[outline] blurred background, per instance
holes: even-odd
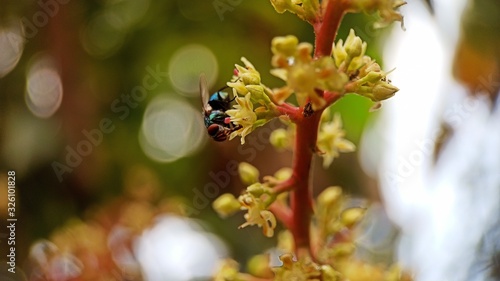
[[[235,63],[241,64],[240,58],[245,55],[261,72],[263,81],[270,87],[281,86],[280,81],[269,74],[271,56],[270,43],[274,36],[294,34],[302,41],[314,42],[312,27],[290,14],[278,15],[268,1],[153,1],[145,0],[73,1],[48,1],[1,1],[0,44],[0,143],[2,178],[8,170],[16,171],[17,266],[23,269],[29,279],[81,278],[93,281],[99,274],[103,278],[124,276],[135,281],[143,270],[148,271],[143,278],[150,280],[190,280],[195,277],[209,276],[218,257],[232,256],[244,264],[249,257],[273,246],[276,240],[264,238],[258,228],[236,229],[244,221],[240,215],[223,221],[213,212],[210,203],[219,195],[228,191],[237,194],[244,188],[234,170],[236,162],[247,161],[261,169],[261,175],[271,174],[291,164],[290,152],[278,153],[267,144],[271,130],[280,126],[279,120],[255,133],[244,147],[239,147],[239,140],[217,143],[208,138],[202,119],[198,81],[200,72],[205,72],[212,92],[221,88],[232,76]],[[318,161],[316,177],[318,191],[332,184],[342,184],[349,192],[366,196],[374,193],[365,187],[355,154],[344,157],[328,171],[322,170]],[[352,95],[336,107],[342,112],[349,139],[359,141],[371,102]],[[376,19],[366,15],[348,16],[339,35],[345,38],[349,27],[375,32],[368,23]],[[371,44],[370,54],[378,57],[377,44]],[[381,30],[362,39],[373,42]],[[185,213],[195,220],[189,221],[177,216]],[[2,217],[6,217],[6,201],[2,205]],[[142,234],[146,237],[143,244],[136,241]],[[96,236],[95,243],[84,239]],[[202,262],[208,263],[196,273]]]
[[[223,87],[232,75],[235,63],[243,56],[250,60],[261,73],[263,83],[270,87],[280,87],[280,81],[269,74],[271,56],[270,43],[274,36],[293,34],[303,41],[314,42],[312,27],[288,13],[278,15],[268,1],[182,0],[159,1],[145,0],[72,1],[68,0],[14,1],[0,0],[0,143],[1,197],[0,214],[4,223],[7,217],[7,171],[16,171],[16,263],[19,274],[6,277],[25,280],[208,280],[219,258],[231,256],[244,265],[250,257],[274,247],[276,240],[265,238],[257,228],[236,229],[244,221],[240,215],[221,220],[209,205],[218,195],[228,192],[238,194],[243,187],[235,171],[236,162],[246,161],[259,168],[262,175],[267,175],[291,164],[291,152],[277,152],[269,146],[268,134],[281,123],[274,121],[249,136],[244,147],[236,141],[217,143],[208,138],[202,119],[198,83],[199,73],[205,73],[213,92]],[[394,25],[397,34],[372,28],[377,18],[371,15],[346,15],[337,38],[345,38],[351,27],[369,45],[367,53],[388,70],[396,66],[400,78],[390,77],[401,92],[378,112],[370,113],[371,101],[350,94],[331,109],[341,113],[348,139],[361,146],[361,153],[344,154],[327,170],[322,170],[320,160],[316,158],[314,182],[315,193],[330,185],[341,185],[347,193],[389,206],[394,214],[405,214],[393,202],[407,202],[399,197],[391,201],[384,192],[379,192],[377,179],[385,177],[376,169],[398,164],[379,165],[383,159],[397,158],[387,147],[393,147],[399,136],[390,133],[390,110],[401,96],[435,105],[434,100],[421,98],[424,93],[440,92],[439,98],[449,94],[440,83],[429,83],[433,79],[446,79],[431,73],[411,72],[437,70],[451,77],[454,51],[459,41],[460,21],[466,2],[447,15],[448,7],[416,1],[401,10],[408,21],[406,36],[414,41],[395,49],[402,42],[400,25]],[[392,260],[396,230],[381,207],[380,215],[374,212],[380,227],[369,227],[363,244],[373,260]],[[413,112],[419,112],[432,123],[439,124],[439,118],[424,110],[426,104],[414,104],[412,114],[406,110],[406,122],[394,130],[411,142],[417,137],[407,133],[422,121]],[[5,259],[7,230],[2,226],[0,261]],[[499,80],[493,75],[490,105],[495,99]],[[473,23],[492,7],[474,10]],[[411,217],[388,215],[400,226]],[[498,67],[480,66],[488,74],[498,75]],[[427,24],[428,29],[416,33],[418,19]],[[414,260],[423,256],[407,258],[407,266],[419,269]],[[493,41],[496,28],[492,28],[482,40]],[[478,61],[473,57],[461,69],[468,69]],[[498,51],[484,61],[498,61]],[[433,42],[441,47],[420,51]],[[496,177],[490,195],[498,191]],[[493,106],[485,106],[484,112],[492,112]],[[465,37],[462,42],[479,40]],[[445,112],[436,104],[436,112]],[[480,77],[475,73],[463,77]],[[398,50],[406,50],[398,58]],[[491,214],[493,207],[484,212]],[[451,39],[442,34],[452,34]]]

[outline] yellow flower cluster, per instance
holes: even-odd
[[[275,9],[279,13],[283,13],[286,11],[296,14],[298,17],[311,23],[314,23],[318,18],[318,13],[320,10],[320,5],[318,0],[300,0],[302,1],[294,0],[271,0],[271,3]]]
[[[356,227],[363,219],[366,211],[365,207],[348,207],[349,198],[344,194],[339,186],[330,186],[320,193],[314,203],[314,218],[311,226],[312,242],[311,249],[316,249],[314,254],[315,260],[308,256],[303,256],[297,260],[292,254],[294,247],[293,236],[289,230],[284,230],[278,234],[278,240],[277,249],[285,254],[279,256],[283,266],[273,268],[269,268],[269,258],[265,255],[259,255],[252,258],[248,265],[249,271],[255,276],[270,278],[274,272],[273,280],[278,281],[296,280],[315,281],[338,281],[342,280],[361,281],[411,281],[412,279],[408,274],[404,273],[398,265],[393,265],[388,268],[378,265],[372,265],[356,258],[354,254],[355,250]],[[266,192],[265,185],[257,182],[249,186],[244,194],[237,199],[233,196],[224,195],[219,198],[230,198],[236,209],[244,209],[249,212],[244,216],[247,222],[241,226],[256,225],[263,227],[264,233],[273,234],[276,222],[273,214],[266,209],[266,204],[263,196]],[[243,280],[252,279],[248,274],[240,273],[238,264],[232,260],[225,260],[214,280],[226,281],[231,280]],[[254,167],[246,163],[240,166],[240,170],[249,170],[239,175],[253,182],[256,174]],[[287,169],[278,172],[266,182],[275,183],[289,178],[291,172]],[[217,211],[222,211],[214,206]]]
[[[243,281],[242,275],[239,271],[239,266],[237,262],[233,260],[229,259],[225,259],[220,262],[219,267],[215,274],[213,278],[213,281]]]
[[[279,257],[283,264],[282,266],[274,269],[275,273],[275,281],[303,280],[306,281],[335,281],[340,280],[340,274],[336,271],[329,265],[320,265],[314,262],[309,258],[299,259],[301,260],[295,261],[293,260],[293,256],[290,254],[285,254]]]
[[[225,111],[230,117],[231,122],[241,127],[237,130],[233,131],[230,135],[230,140],[237,136],[241,136],[241,144],[245,144],[245,137],[249,134],[256,128],[262,126],[270,120],[278,115],[274,104],[269,97],[271,91],[265,85],[261,84],[260,74],[255,68],[244,56],[242,60],[245,66],[236,65],[236,70],[237,74],[232,81],[226,84],[232,88],[236,96],[236,104],[233,109]]]
[[[230,116],[230,120],[241,127],[237,130],[231,132],[229,139],[230,140],[237,136],[241,136],[241,144],[245,144],[245,136],[254,130],[254,125],[257,119],[257,116],[253,110],[253,105],[250,100],[251,93],[247,93],[244,98],[240,97],[236,98],[237,105],[234,106],[234,109],[227,110],[226,114]]]
[[[355,93],[366,97],[376,102],[392,97],[399,89],[391,84],[387,77],[387,73],[383,72],[378,64],[368,56],[365,55],[367,45],[356,35],[352,28],[345,42],[340,39],[334,47],[332,51],[336,66],[343,72],[349,76],[351,82],[346,84],[345,89],[346,93]]]
[[[341,188],[337,186],[333,186],[327,188],[319,194],[315,203],[315,214],[316,222],[313,226],[313,233],[315,234],[316,248],[318,249],[317,258],[320,263],[330,265],[344,278],[338,280],[363,281],[408,281],[412,280],[410,276],[402,271],[399,266],[393,265],[387,269],[379,265],[372,265],[362,261],[354,257],[356,233],[355,227],[359,224],[364,217],[366,209],[362,207],[355,207],[345,208],[349,199],[344,195]]]
[[[375,26],[377,28],[384,27],[395,21],[400,21],[403,27],[403,16],[395,10],[406,4],[406,1],[398,0],[357,0],[355,1],[351,1],[353,10],[356,12],[372,13],[376,12],[380,15],[381,19]]]
[[[357,0],[355,1],[343,1],[345,11],[348,12],[378,13],[381,19],[375,26],[377,28],[384,27],[395,21],[399,21],[403,24],[403,16],[395,10],[407,3],[401,0]],[[284,13],[286,10],[296,15],[300,18],[312,24],[316,23],[324,16],[325,8],[330,0],[325,0],[321,1],[317,0],[271,0],[271,3],[278,13]]]
[[[312,54],[313,46],[308,43],[299,43],[297,37],[289,35],[285,37],[277,37],[272,40],[272,53],[273,51],[272,65],[277,68],[271,70],[271,73],[282,80],[286,81],[287,85],[278,89],[274,89],[274,98],[277,103],[282,103],[294,92],[300,106],[304,106],[309,99],[314,110],[319,109],[327,104],[321,95],[323,90],[343,92],[344,85],[348,82],[348,77],[345,73],[339,72],[332,57],[322,57],[318,59],[313,59]]]
[[[212,206],[217,213],[222,217],[226,217],[240,210],[246,210],[247,212],[244,216],[246,222],[238,228],[242,228],[247,226],[256,225],[263,228],[263,232],[266,237],[272,237],[274,234],[274,229],[276,226],[276,219],[272,213],[267,208],[268,204],[264,199],[256,195],[256,193],[261,193],[262,188],[259,183],[249,186],[247,193],[241,194],[237,200],[232,194],[224,194],[219,197],[213,202]],[[260,188],[260,192],[256,190]]]
[[[323,157],[323,164],[324,168],[328,168],[330,166],[334,159],[338,157],[340,152],[353,152],[355,149],[355,145],[351,142],[345,139],[344,140],[345,132],[342,128],[342,123],[341,119],[340,114],[335,114],[333,120],[329,122],[322,123],[320,130],[318,134],[317,147],[319,151],[321,157]]]
[[[287,167],[279,170],[272,176],[264,176],[264,183],[258,182],[259,172],[255,167],[248,163],[242,162],[239,166],[239,173],[242,180],[245,184],[249,184],[245,192],[237,198],[228,193],[222,195],[213,202],[212,206],[217,213],[222,217],[226,217],[235,213],[241,210],[248,211],[244,216],[246,221],[238,228],[254,225],[262,228],[263,232],[266,237],[273,237],[277,222],[275,216],[268,208],[279,197],[274,193],[271,188],[291,177],[291,171]]]
[[[266,205],[262,198],[256,196],[250,192],[247,192],[239,197],[239,201],[241,205],[243,210],[247,210],[247,212],[244,216],[246,222],[238,228],[243,228],[252,225],[256,225],[262,227],[264,235],[267,237],[272,237],[274,234],[274,229],[276,226],[276,219],[273,214],[268,210]]]

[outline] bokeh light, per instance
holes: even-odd
[[[123,30],[127,30],[132,28],[141,21],[147,12],[149,8],[150,4],[150,0],[113,0],[111,1],[107,1],[111,4],[107,8],[107,13],[114,24],[116,26]]]
[[[171,162],[187,156],[199,149],[206,139],[205,134],[205,129],[201,115],[200,110],[196,110],[186,102],[176,99],[169,98],[167,95],[160,95],[151,101],[145,112],[140,132],[139,139],[142,149],[148,157],[156,161],[163,162]]]
[[[3,77],[11,71],[16,66],[20,59],[22,55],[24,47],[24,43],[23,28],[21,23],[18,19],[14,19],[9,21],[3,26],[0,25],[0,78]]]
[[[25,101],[31,112],[36,116],[42,118],[47,118],[53,115],[57,110],[61,104],[63,95],[63,90],[61,78],[53,62],[52,58],[47,55],[41,54],[34,57],[32,62],[28,70],[27,77]]]
[[[183,47],[174,53],[169,64],[168,70],[171,81],[174,87],[182,94],[188,96],[195,96],[199,95],[199,79],[200,73],[205,73],[209,86],[212,86],[218,74],[218,65],[216,57],[210,49],[202,45],[191,44]]]
[[[216,236],[206,232],[193,220],[183,218],[169,215],[165,215],[157,220],[157,224],[150,229],[145,231],[135,244],[135,251],[144,273],[146,280],[153,281],[169,280],[170,281],[183,281],[208,279],[214,272],[218,264],[219,260],[227,255],[227,251],[222,243]]]
[[[124,43],[127,33],[143,19],[149,9],[150,1],[146,0],[118,0],[116,1],[108,1],[107,5],[101,10],[92,16],[82,31],[81,38],[84,49],[91,55],[100,58],[108,57],[112,55],[121,48]]]
[[[121,26],[117,25],[113,18],[114,15],[104,12],[96,15],[92,18],[84,29],[82,35],[82,41],[84,49],[91,55],[97,57],[106,57],[115,53],[122,45],[126,35]]]

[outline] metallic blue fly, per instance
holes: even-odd
[[[223,91],[227,86],[217,91],[209,97],[208,85],[204,74],[201,74],[199,84],[203,107],[204,121],[208,134],[216,141],[225,141],[232,132],[240,128],[241,127],[230,121],[230,117],[225,112],[231,108],[233,99],[231,99],[228,93]]]

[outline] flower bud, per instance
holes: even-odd
[[[312,60],[312,58],[311,54],[313,50],[313,48],[312,44],[305,42],[301,42],[297,47],[297,54],[296,58],[302,62],[304,62],[306,63]]]
[[[219,261],[219,265],[217,270],[214,276],[213,280],[239,280],[238,276],[239,274],[239,266],[237,262],[233,260],[229,259],[223,259],[225,260]]]
[[[342,62],[344,62],[347,57],[347,54],[343,46],[343,41],[341,40],[339,40],[336,45],[335,44],[332,51],[336,66],[338,67],[340,66]]]
[[[256,255],[251,258],[248,262],[247,264],[248,272],[253,275],[259,277],[264,278],[273,276],[273,272],[270,270],[269,263],[270,262],[269,255],[265,254],[259,254],[261,255]]]
[[[382,72],[377,72],[371,71],[373,72],[369,72],[365,77],[362,78],[363,83],[364,82],[372,83],[376,83],[385,76],[384,75]]]
[[[347,68],[347,71],[350,72],[354,72],[357,70],[363,69],[361,68],[372,60],[367,56],[357,56],[359,57],[354,57],[350,62]]]
[[[372,62],[366,64],[366,70],[365,68],[366,73],[373,72],[381,72],[381,69],[379,64],[374,61],[370,61]]]
[[[257,182],[247,187],[246,191],[255,197],[259,197],[265,192],[264,188],[261,183],[259,183]]]
[[[245,87],[245,85],[240,81],[236,81],[238,82],[228,82],[227,85],[228,86],[234,89],[239,94],[243,96],[245,96],[248,92],[248,91]]]
[[[231,194],[229,192],[218,197],[212,204],[213,209],[222,217],[226,217],[233,214],[241,209],[241,205],[237,199]]]
[[[276,12],[281,13],[285,13],[287,6],[288,8],[287,1],[281,0],[271,0],[271,3],[276,11]]]
[[[238,170],[240,177],[241,180],[244,184],[249,185],[253,184],[259,181],[259,172],[257,168],[250,164],[246,162],[241,162],[240,164],[239,162]]]
[[[329,208],[334,207],[340,203],[342,196],[342,189],[338,186],[331,186],[322,191],[318,196],[317,200],[318,204],[319,205],[325,208]]]
[[[281,181],[289,179],[292,175],[293,174],[293,170],[292,169],[288,167],[284,167],[275,172],[274,176],[276,179]]]
[[[251,102],[254,104],[261,104],[266,106],[266,108],[272,107],[272,102],[269,97],[265,92],[264,86],[260,85],[248,85],[244,87],[252,94],[251,97]],[[257,107],[254,112],[258,112]]]
[[[278,235],[277,244],[277,248],[283,252],[293,252],[294,246],[294,239],[292,233],[288,230],[282,230]]]
[[[363,218],[366,211],[364,208],[350,208],[345,210],[341,213],[341,217],[340,217],[342,224],[349,228],[357,224]]]
[[[375,84],[375,85],[372,90],[372,95],[368,97],[370,98],[374,101],[379,101],[387,99],[393,96],[399,89],[396,87],[386,82],[382,82]]]
[[[355,30],[351,29],[344,46],[345,46],[345,50],[348,56],[352,58],[357,57],[361,55],[363,50],[363,43],[360,37],[356,36],[354,31]]]
[[[260,74],[256,71],[250,71],[246,73],[243,73],[239,76],[242,80],[245,85],[259,85],[260,83]]]
[[[288,148],[290,144],[289,137],[286,130],[282,128],[280,128],[273,131],[270,136],[270,142],[275,148],[280,149],[284,149]]]
[[[273,54],[280,54],[286,57],[290,57],[294,55],[297,48],[298,42],[298,38],[292,35],[290,35],[283,37],[281,36],[273,38],[271,50],[272,50]]]

